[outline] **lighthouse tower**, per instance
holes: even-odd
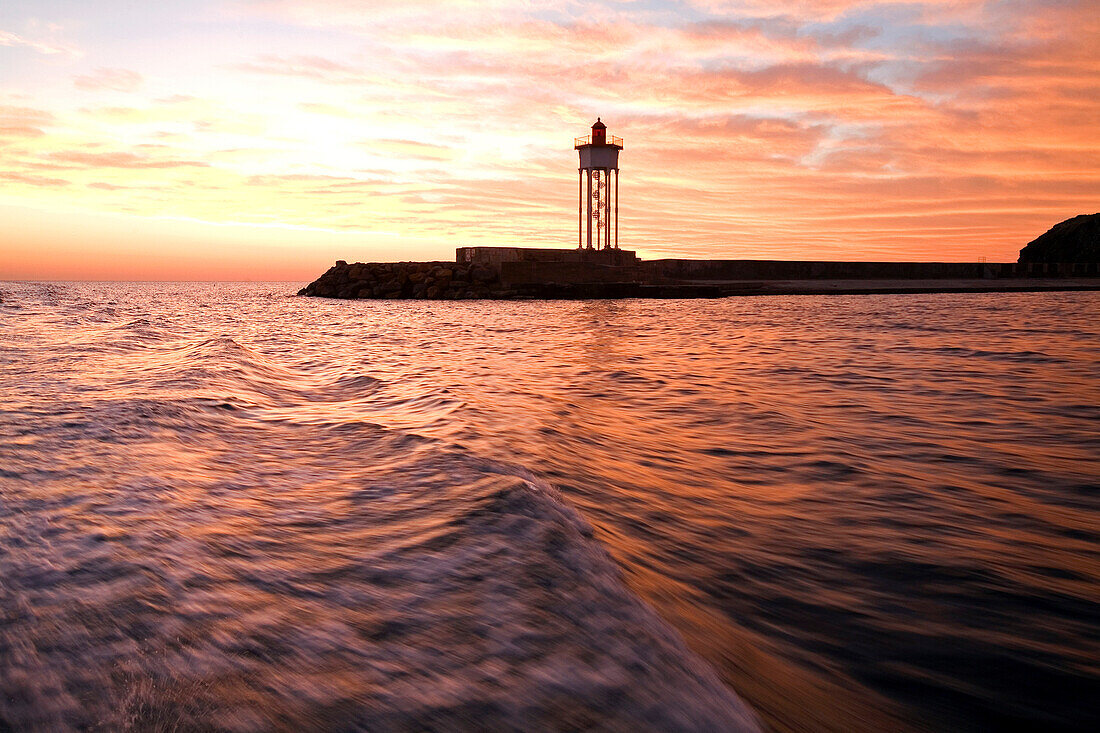
[[[579,202],[578,247],[590,249],[618,249],[618,182],[619,178],[618,155],[623,148],[622,138],[607,135],[606,126],[599,118],[592,126],[590,135],[575,139],[575,148],[579,153]]]

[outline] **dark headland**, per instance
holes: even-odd
[[[617,249],[544,249],[509,247],[458,247],[455,261],[364,263],[339,261],[298,295],[351,299],[418,299],[441,300],[488,299],[703,298],[743,295],[1039,291],[1054,290],[1100,290],[1100,213],[1066,220],[1026,246],[1017,263],[865,262],[677,259],[639,260],[633,251]]]
[[[1093,263],[1100,262],[1100,213],[1089,215],[1080,215],[1059,223],[1044,234],[1031,242],[1020,251],[1019,262],[1040,262]]]

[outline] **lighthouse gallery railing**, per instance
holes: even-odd
[[[575,138],[575,148],[591,144],[591,135],[587,135],[585,136]],[[605,144],[611,145],[615,145],[621,148],[623,147],[623,138],[616,136],[608,136]]]

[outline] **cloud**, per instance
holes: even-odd
[[[153,100],[159,104],[173,105],[189,103],[199,101],[198,98],[192,95],[180,94],[176,94],[166,97],[160,98]]]
[[[353,117],[352,112],[343,107],[335,105],[323,103],[310,103],[302,102],[297,105],[297,108],[303,111],[320,115],[348,118]]]
[[[0,137],[37,137],[45,134],[41,128],[25,125],[0,125]]]
[[[82,90],[89,91],[112,90],[112,91],[131,92],[135,91],[142,85],[143,79],[141,75],[134,71],[126,69],[108,68],[99,67],[89,74],[75,77],[73,81],[75,87]]]
[[[11,32],[0,30],[0,46],[13,47],[25,47],[46,55],[65,55],[76,57],[82,54],[73,47],[52,42],[31,40]]]
[[[363,70],[353,65],[338,62],[316,55],[284,56],[273,54],[263,54],[252,61],[235,64],[229,67],[237,70],[260,74],[303,77],[335,82],[349,82],[360,81],[368,77]]]
[[[31,108],[0,105],[0,137],[22,138],[39,137],[45,134],[43,127],[47,126],[54,121],[54,115],[48,111]]]
[[[408,158],[432,160],[448,160],[455,157],[456,151],[448,147],[419,141],[399,139],[379,139],[375,140],[366,140],[359,143],[360,147],[371,152],[382,155],[391,155],[398,158]]]
[[[17,172],[0,172],[0,179],[41,187],[60,187],[67,186],[71,183],[66,180],[35,175]]]
[[[81,167],[110,168],[151,169],[191,167],[209,167],[209,163],[194,160],[164,159],[149,158],[126,152],[107,152],[101,153],[77,151],[61,151],[47,154],[46,159],[52,164],[71,165]]]

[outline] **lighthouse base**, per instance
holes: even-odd
[[[635,264],[639,261],[634,251],[618,249],[593,249],[575,248],[567,249],[504,247],[461,247],[456,249],[456,262],[462,263],[498,266],[504,263],[523,262],[564,263],[577,263],[612,266],[626,266]]]

